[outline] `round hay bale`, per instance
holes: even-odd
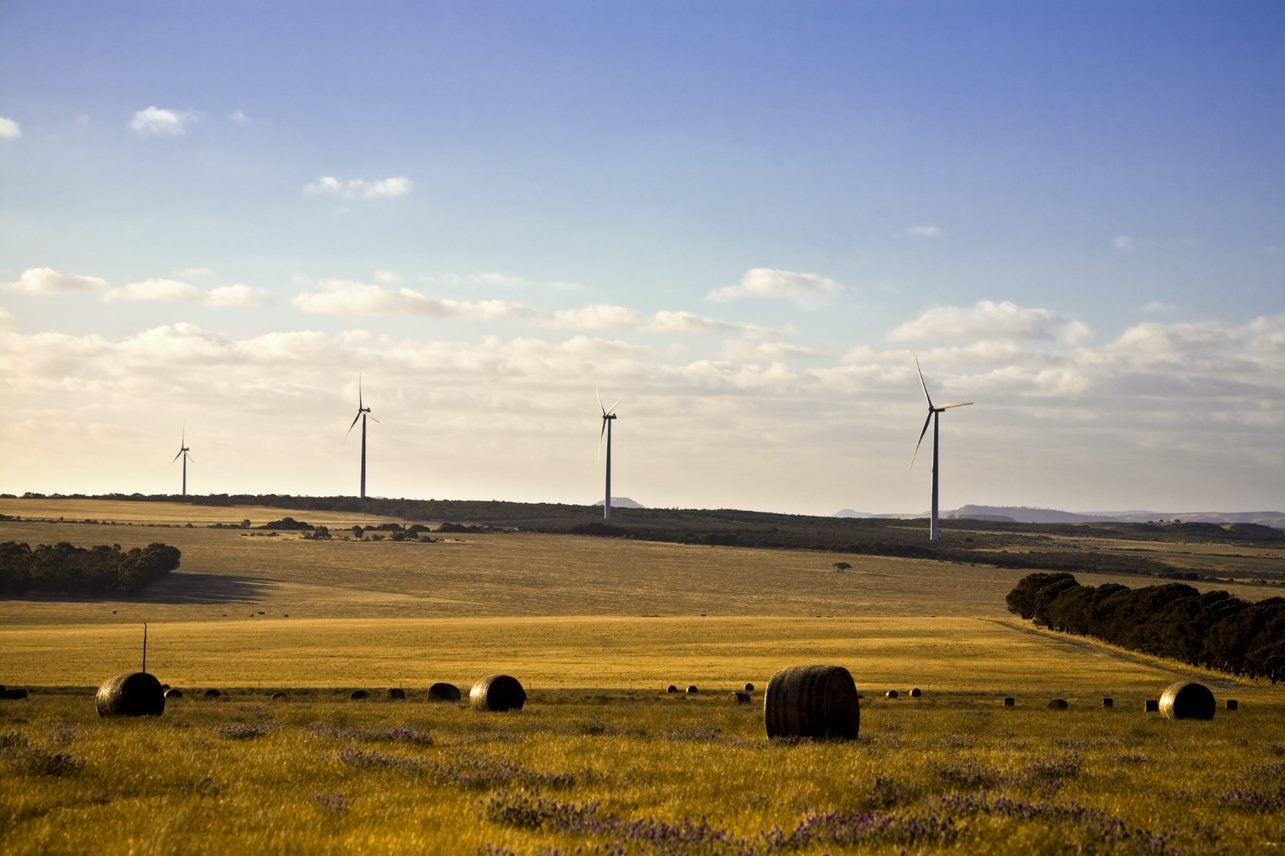
[[[1146,713],[1155,713],[1159,711],[1159,699],[1147,699],[1144,704],[1144,709]]]
[[[406,697],[404,689],[400,688],[390,688],[386,690],[386,698],[390,701],[405,701]]]
[[[517,679],[503,673],[482,678],[472,687],[469,697],[470,704],[475,710],[500,712],[523,709],[527,696],[525,690]]]
[[[1162,716],[1168,719],[1199,719],[1206,720],[1214,718],[1216,707],[1216,702],[1213,692],[1200,683],[1178,681],[1166,688],[1159,701],[1159,710]]]
[[[1114,702],[1113,698],[1109,697],[1104,697],[1102,701],[1102,707],[1105,709],[1112,709],[1114,706]]]
[[[349,701],[359,701],[369,699],[369,693],[363,689],[356,689],[351,692],[349,696]]]
[[[679,691],[676,685],[671,684],[667,686],[666,692],[670,694],[675,694],[679,692]]]
[[[1227,699],[1225,704],[1226,710],[1231,711],[1238,711],[1239,706],[1238,704],[1238,700],[1234,699]]]
[[[28,690],[25,688],[8,688],[0,692],[0,698],[11,700],[22,700],[28,698]]]
[[[918,698],[922,696],[922,690],[917,687],[910,690],[910,696],[913,698]]]
[[[450,683],[444,682],[437,682],[428,687],[428,697],[430,701],[439,702],[459,702],[462,696],[460,689],[456,686]]]
[[[171,687],[172,686],[167,683],[162,683],[161,686],[162,686],[162,690],[166,691],[170,689]]]
[[[218,689],[211,688],[206,690],[203,695],[205,699],[210,699],[210,700],[219,698],[222,694]]]
[[[159,681],[151,673],[137,672],[119,675],[105,682],[99,689],[96,696],[96,706],[99,717],[120,716],[159,716],[163,714],[165,705],[165,696]]]
[[[899,692],[896,690],[889,690],[884,693],[885,698],[890,699],[899,699]]]
[[[732,691],[728,697],[728,701],[738,705],[750,703],[751,697],[749,693],[738,691]]]
[[[171,687],[171,688],[165,690],[164,695],[165,699],[179,699],[183,698],[184,694],[181,689]]]
[[[270,698],[275,701],[283,701],[288,700],[288,696],[286,692],[282,691],[276,691],[272,693]]]
[[[691,695],[697,694],[700,691],[696,685],[689,685],[686,689],[686,694]]]
[[[1066,699],[1058,698],[1050,700],[1047,706],[1049,710],[1069,710],[1069,704]]]
[[[1003,700],[1003,707],[1015,707],[1015,697],[1005,697]]]
[[[749,693],[753,693],[755,690],[755,684],[748,682],[744,686],[744,692]]]
[[[764,698],[765,727],[768,738],[856,739],[859,735],[860,705],[857,689],[850,673],[843,667],[823,665],[807,665],[787,668],[776,673],[769,681]]]

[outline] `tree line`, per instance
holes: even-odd
[[[1070,573],[1036,573],[1024,577],[1006,597],[1009,611],[1055,630],[1094,637],[1122,647],[1244,677],[1269,679],[1274,683],[1285,678],[1285,598],[1276,597],[1256,602],[1243,601],[1224,591],[1201,592],[1189,585],[1173,583],[1133,589],[1117,584],[1084,587]]]
[[[53,545],[39,545],[33,549],[27,543],[11,542],[0,543],[0,594],[11,595],[34,593],[98,595],[112,593],[135,593],[179,566],[181,553],[177,548],[159,543],[123,551],[120,545],[102,545],[83,549],[64,542]]]

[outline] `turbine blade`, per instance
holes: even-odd
[[[381,421],[368,412],[367,411],[367,416],[369,419],[378,423]]]
[[[190,462],[194,462],[194,458],[189,454],[187,455],[186,456],[186,460]]]
[[[912,469],[923,439],[934,415],[933,411],[930,410],[927,417],[916,445],[910,466]]]
[[[171,463],[172,463],[178,460],[181,455],[183,454],[183,450],[181,449],[175,456],[172,460]]]
[[[623,399],[617,399],[611,406],[611,407],[607,409],[606,414],[609,415],[613,414],[615,409],[618,405]]]
[[[604,414],[602,421],[602,427],[600,434],[599,442],[597,446],[596,465],[600,465],[602,460],[602,456],[603,440],[605,436],[607,421]]]
[[[939,405],[937,409],[941,410],[965,406],[969,406],[973,404],[973,402],[960,402],[958,403],[951,403]]]
[[[363,408],[362,387],[361,374],[359,370],[359,410]]]
[[[352,430],[355,426],[362,415],[362,412],[359,410],[346,433],[346,436],[351,433]]]
[[[595,394],[601,410],[604,417],[607,413],[606,409],[603,405],[599,390],[595,389]]]
[[[927,388],[923,373],[917,356],[916,354],[915,359],[917,368],[922,387],[930,408],[934,407],[933,406],[932,400]]]

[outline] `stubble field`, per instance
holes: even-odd
[[[316,542],[203,526],[250,517],[255,525],[284,515],[279,509],[191,509],[181,506],[66,503],[35,513],[28,501],[7,501],[0,512],[65,522],[0,521],[0,540],[134,546],[160,540],[183,550],[183,568],[138,599],[0,600],[0,683],[35,688],[27,701],[0,703],[0,825],[4,852],[201,852],[241,848],[281,851],[582,852],[1256,852],[1285,840],[1285,692],[1265,685],[1214,676],[1028,627],[1005,612],[1002,599],[1022,573],[925,561],[518,534],[462,534],[434,543]],[[851,744],[775,744],[762,736],[762,688],[777,668],[820,661],[848,667],[862,691],[862,738]],[[148,671],[189,692],[157,721],[98,720],[87,688],[138,666],[142,621],[149,622]],[[485,714],[424,698],[432,680],[468,685],[493,671],[516,675],[531,695],[521,713]],[[1242,705],[1207,722],[1169,722],[1142,713],[1142,702],[1187,676]],[[377,520],[293,515],[335,527]],[[747,706],[726,699],[748,681],[758,688]],[[1270,596],[1272,589],[1227,587],[1245,599]],[[383,701],[386,687],[405,687],[407,702]],[[697,695],[664,693],[667,684],[699,686]],[[1068,713],[1045,709],[1053,696],[1070,700]],[[69,523],[71,519],[128,520],[134,525]],[[346,701],[354,687],[372,692],[368,702]],[[226,691],[217,702],[199,698],[208,686]],[[287,701],[268,701],[275,689],[289,689]]]

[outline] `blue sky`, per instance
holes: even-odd
[[[1278,3],[248,3],[5,3],[0,12],[0,380],[11,417],[0,430],[0,491],[173,491],[179,476],[168,461],[187,422],[196,492],[354,493],[357,445],[345,435],[360,369],[380,424],[372,427],[370,490],[374,495],[588,501],[598,495],[596,387],[623,400],[617,430],[615,491],[654,506],[733,506],[809,513],[926,509],[928,467],[907,467],[923,415],[913,356],[919,354],[935,395],[978,402],[943,419],[943,502],[1048,505],[1075,509],[1240,510],[1285,506],[1285,85],[1285,7]]]

